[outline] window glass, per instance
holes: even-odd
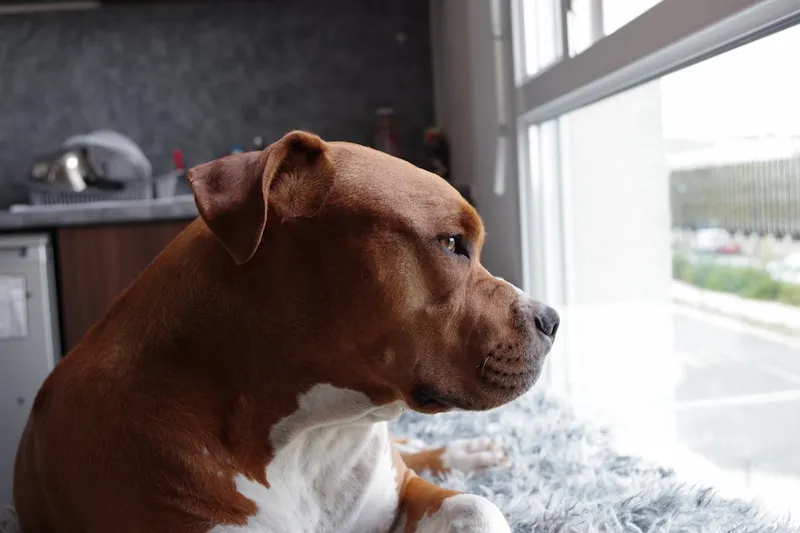
[[[522,9],[523,27],[523,44],[526,75],[531,76],[551,65],[561,57],[560,48],[560,0],[520,0]]]
[[[710,482],[735,495],[755,496],[778,512],[793,511],[800,517],[800,374],[800,104],[800,77],[775,58],[800,49],[800,27],[795,27],[560,117],[558,144],[548,149],[559,156],[561,165],[542,165],[543,155],[532,158],[531,176],[538,175],[534,196],[544,183],[557,183],[561,211],[541,233],[553,232],[556,244],[539,255],[559,254],[567,290],[560,307],[563,319],[559,335],[565,362],[550,361],[561,374],[554,384],[565,388],[582,414],[616,427],[621,446],[665,462],[697,481]],[[554,269],[540,261],[532,268]]]
[[[572,56],[582,52],[604,36],[612,34],[620,28],[660,2],[662,0],[571,0],[570,10],[568,14],[570,55]]]

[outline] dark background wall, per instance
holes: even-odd
[[[422,130],[434,121],[428,1],[422,0],[267,0],[260,2],[217,1],[185,5],[176,3],[111,6],[92,11],[0,16],[0,207],[24,199],[24,192],[10,184],[24,177],[35,156],[58,147],[66,137],[100,128],[112,129],[128,135],[141,146],[158,173],[171,169],[171,150],[181,148],[189,166],[220,156],[236,144],[249,148],[253,136],[260,135],[269,143],[290,129],[307,128],[327,138],[370,143],[376,107],[394,106],[405,158],[421,164]]]

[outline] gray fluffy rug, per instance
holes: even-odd
[[[693,532],[712,533],[797,533],[798,529],[789,525],[785,519],[769,516],[753,505],[746,502],[720,498],[712,489],[685,485],[679,482],[672,472],[636,458],[621,455],[613,450],[610,433],[578,420],[561,402],[537,392],[533,392],[504,407],[487,413],[451,413],[429,417],[408,413],[393,425],[392,432],[399,436],[413,436],[430,443],[444,443],[456,437],[491,435],[504,443],[510,454],[511,468],[499,468],[476,474],[454,473],[436,482],[449,488],[482,495],[497,503],[508,519],[515,533],[685,533]]]
[[[516,533],[691,533],[800,533],[783,519],[768,516],[750,503],[720,498],[712,489],[682,485],[670,471],[635,458],[620,455],[612,449],[610,434],[580,421],[559,402],[543,394],[530,393],[509,405],[487,413],[452,413],[434,416],[407,414],[392,425],[394,435],[419,438],[431,444],[444,443],[455,438],[490,435],[503,442],[509,452],[512,466],[474,474],[454,473],[435,482],[453,489],[483,495],[500,505]],[[12,512],[0,510],[0,533],[18,533]]]

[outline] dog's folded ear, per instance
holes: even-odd
[[[334,177],[333,167],[328,158],[326,143],[315,135],[295,130],[262,151],[232,155],[194,167],[186,175],[192,189],[200,215],[237,264],[241,265],[251,259],[259,247],[266,225],[268,212],[282,220],[313,216],[321,209],[331,190]]]

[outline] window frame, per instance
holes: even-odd
[[[570,112],[788,27],[800,21],[800,1],[789,0],[663,0],[611,34],[603,37],[578,55],[567,57],[563,53],[568,42],[568,26],[566,22],[569,0],[551,0],[561,6],[561,33],[556,36],[562,59],[530,77],[525,77],[523,12],[521,3],[543,0],[506,0],[501,13],[508,18],[505,26],[511,28],[510,52],[513,67],[497,74],[505,76],[512,107],[511,119],[516,131],[516,141],[509,149],[519,187],[521,224],[523,289],[540,297],[563,303],[569,293],[570,277],[546,273],[555,271],[568,272],[566,258],[562,256],[560,269],[554,267],[552,258],[545,258],[532,237],[542,235],[546,226],[547,234],[563,240],[570,239],[563,225],[568,217],[563,204],[569,184],[549,187],[564,192],[558,198],[542,196],[540,179],[560,179],[556,176],[533,176],[530,168],[529,129],[551,120],[557,120],[556,136],[563,141],[559,118]],[[538,207],[547,201],[562,202],[560,220],[548,219]]]
[[[530,77],[525,78],[518,69],[515,102],[518,116],[528,124],[537,124],[556,118],[579,108],[716,55],[794,24],[800,20],[800,3],[794,0],[662,0],[660,2],[611,34],[601,38],[581,53],[571,57],[561,56],[561,60]],[[524,28],[515,24],[515,64],[524,61]],[[561,48],[569,39],[567,24],[562,21]],[[521,3],[536,0],[510,0],[517,5],[513,13],[521,13]],[[561,16],[566,17],[567,9],[562,7]],[[561,0],[562,6],[570,2]]]
[[[511,125],[516,131],[516,143],[510,143],[511,177],[518,179],[521,232],[522,286],[525,291],[557,307],[570,305],[573,288],[571,249],[570,178],[561,154],[567,141],[566,123],[559,118],[570,112],[786,28],[800,22],[800,1],[789,0],[663,0],[609,35],[600,37],[591,46],[574,56],[568,56],[569,31],[567,22],[570,0],[550,0],[560,7],[560,32],[555,36],[561,59],[528,77],[526,70],[522,3],[545,0],[503,0],[507,26],[511,28],[511,41],[508,45],[512,68],[504,73],[507,99],[511,106]],[[559,350],[563,354],[551,358],[544,379],[553,389],[569,394],[569,347],[562,340]],[[548,154],[530,152],[530,130],[545,125],[542,134],[550,137],[543,142]],[[557,161],[556,166],[557,172],[541,172],[542,161]],[[601,0],[594,0],[595,9],[602,8]],[[541,160],[532,165],[534,155]]]

